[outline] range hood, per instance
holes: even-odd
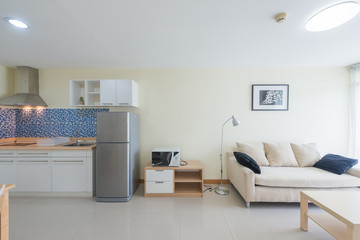
[[[39,95],[39,78],[38,69],[33,68],[26,66],[17,66],[17,93],[14,95],[0,99],[0,105],[7,106],[34,106],[32,107],[41,106],[46,107],[48,106],[45,102]]]

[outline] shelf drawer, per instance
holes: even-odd
[[[174,178],[174,171],[172,170],[146,170],[146,181],[149,182],[157,181],[161,181],[165,182],[170,181],[172,182]]]
[[[149,182],[147,180],[146,185],[146,193],[173,193],[174,191],[174,183],[172,182],[161,181]]]

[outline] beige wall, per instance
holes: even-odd
[[[5,97],[11,95],[15,93],[15,79],[14,77],[15,73],[15,69],[6,67],[1,65],[0,66],[0,98]]]
[[[183,160],[200,159],[205,168],[205,179],[216,179],[220,177],[219,158],[221,131],[221,127],[224,121],[234,114],[241,120],[242,124],[234,129],[229,123],[225,128],[224,151],[228,151],[235,146],[235,141],[274,141],[317,142],[322,153],[334,153],[347,155],[348,129],[348,108],[349,74],[347,68],[315,68],[227,69],[144,69],[122,70],[40,70],[40,94],[48,104],[50,108],[69,108],[69,79],[93,79],[120,78],[133,79],[139,83],[139,108],[112,108],[111,111],[132,111],[140,114],[141,120],[141,166],[143,167],[150,159],[151,150],[156,147],[167,146],[180,146],[181,154]],[[251,111],[251,85],[262,83],[283,83],[290,84],[290,98],[289,111],[275,112],[265,112]]]

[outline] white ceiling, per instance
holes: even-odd
[[[339,2],[332,0],[172,0],[5,0],[0,0],[0,18],[9,17],[19,17],[32,27],[28,30],[15,29],[1,18],[0,25],[0,65],[9,66],[25,65],[42,69],[55,68],[164,68],[251,67],[346,66],[360,62],[360,14],[349,22],[335,29],[323,32],[307,32],[304,26],[308,19],[319,10]],[[288,19],[282,24],[275,23],[274,16],[281,12],[288,12]]]

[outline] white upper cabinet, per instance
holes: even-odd
[[[70,105],[73,106],[100,106],[100,80],[71,80],[70,83]]]
[[[138,94],[137,84],[135,81],[131,80],[117,80],[117,105],[120,106],[133,106],[137,107],[138,105],[138,97],[137,92]]]
[[[131,106],[138,107],[138,89],[137,84],[134,80],[112,79],[107,79],[105,80],[70,80],[70,105],[78,107],[85,106],[83,107],[96,106]]]
[[[116,97],[117,99],[116,93],[117,85],[117,80],[101,80],[100,83],[101,94],[100,95],[100,104],[103,106],[115,106],[116,104]]]
[[[133,106],[137,108],[138,104],[137,83],[132,80],[121,80],[116,79],[112,80],[100,80],[100,102],[102,106]]]

